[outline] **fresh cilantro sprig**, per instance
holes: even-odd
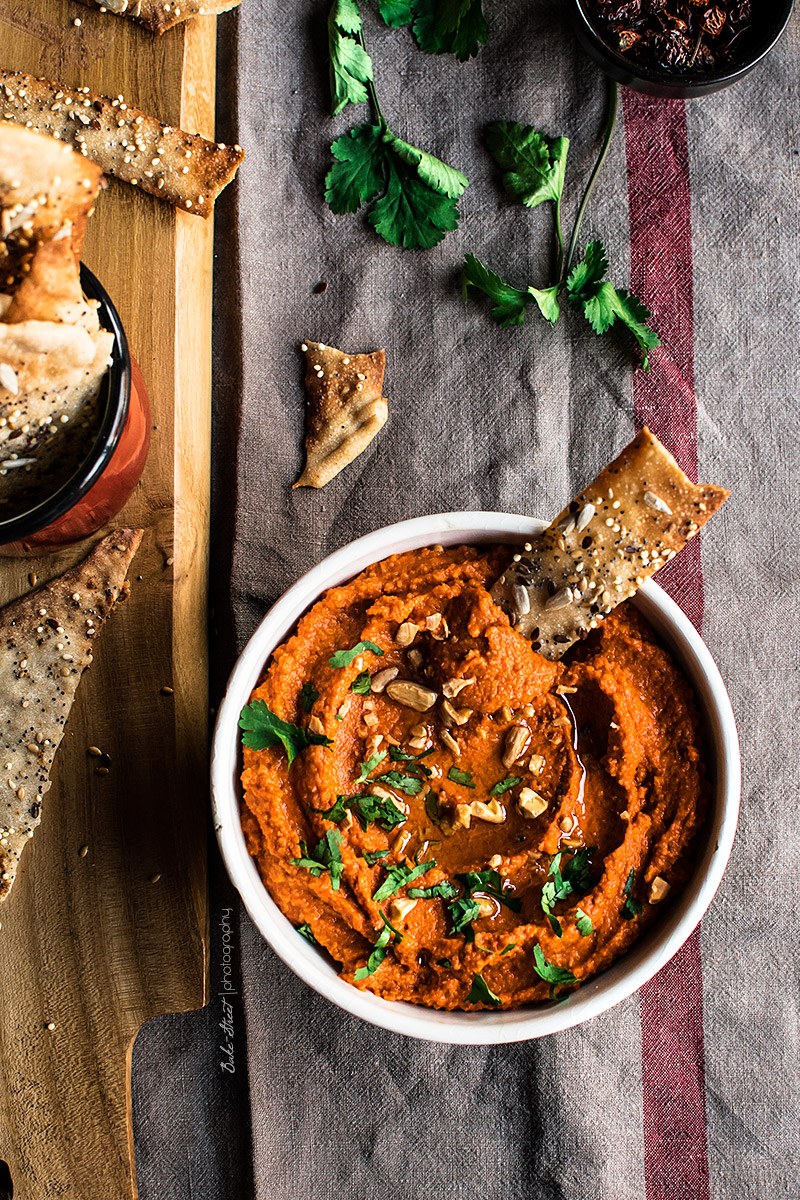
[[[465,891],[470,895],[478,891],[496,899],[514,912],[519,912],[521,908],[521,902],[503,888],[505,881],[498,871],[491,869],[487,869],[479,872],[456,873],[455,878],[464,885]]]
[[[558,987],[569,986],[578,982],[573,973],[567,969],[556,966],[547,961],[540,947],[537,943],[534,947],[534,970],[544,981],[551,984],[550,993],[550,998],[555,1000]]]
[[[426,888],[408,888],[408,897],[415,899],[421,899],[440,898],[446,900],[450,900],[458,896],[459,892],[455,884],[448,880],[444,880],[439,883]]]
[[[327,810],[317,809],[312,810],[330,821],[337,824],[345,819],[348,811],[353,811],[362,827],[365,831],[371,823],[378,823],[388,831],[394,829],[406,820],[406,815],[392,800],[375,796],[369,793],[358,793],[353,795],[339,795],[333,806]]]
[[[331,666],[337,669],[348,667],[361,654],[368,651],[379,657],[384,656],[384,651],[373,642],[369,640],[360,640],[351,649],[337,651],[329,657],[328,661]]]
[[[629,920],[633,919],[640,915],[642,910],[642,906],[641,902],[635,899],[632,894],[635,878],[635,869],[631,868],[623,889],[623,893],[625,897],[625,903],[622,910],[622,915],[624,919]]]
[[[423,786],[422,780],[395,770],[391,770],[378,776],[374,781],[396,789],[410,796],[417,795],[421,790]]]
[[[300,842],[300,856],[289,859],[292,865],[304,868],[317,879],[327,870],[330,874],[332,891],[339,890],[343,871],[343,862],[341,854],[342,835],[338,830],[329,829],[314,849],[310,852],[304,841]]]
[[[493,786],[489,791],[489,795],[493,797],[498,797],[518,784],[522,782],[522,777],[509,776],[504,779]]]
[[[473,973],[473,981],[469,992],[465,998],[465,1003],[478,1004],[485,1004],[491,1007],[496,1008],[500,1006],[501,1000],[491,989],[482,976],[478,973]]]
[[[374,944],[374,949],[370,955],[366,966],[357,970],[354,974],[354,980],[360,981],[374,974],[385,958],[390,940],[393,934],[397,943],[402,942],[402,934],[392,925],[382,910],[379,914],[384,926]]]
[[[355,781],[358,783],[362,783],[366,781],[372,772],[387,756],[387,751],[378,751],[370,758],[359,764],[359,771]]]
[[[394,28],[411,25],[418,45],[428,53],[437,54],[452,53],[462,62],[477,54],[487,38],[488,28],[480,0],[448,0],[444,3],[439,0],[378,0],[379,12],[385,23]]]
[[[302,710],[306,713],[310,713],[314,703],[319,697],[320,693],[309,681],[302,685],[300,692],[300,703]]]
[[[431,248],[458,225],[459,214],[456,202],[469,184],[465,176],[433,156],[403,141],[391,132],[382,113],[374,84],[372,64],[364,46],[362,22],[357,0],[335,0],[329,19],[329,49],[333,111],[334,116],[348,104],[370,101],[376,122],[361,124],[333,142],[331,149],[335,161],[325,180],[325,198],[333,212],[340,214],[358,211],[362,205],[370,205],[367,219],[381,237],[390,244],[407,248]],[[429,8],[433,0],[414,0],[414,4],[384,3],[379,8],[388,24],[407,24],[414,16],[414,6]],[[467,10],[464,0],[450,0],[443,8],[456,10],[454,32],[457,37]]]
[[[476,786],[472,775],[469,771],[465,771],[455,767],[451,767],[448,771],[447,778],[452,781],[460,785],[475,790]]]
[[[309,745],[332,746],[332,740],[325,735],[311,733],[303,728],[281,719],[269,708],[263,699],[257,699],[243,708],[239,721],[239,727],[243,730],[242,739],[243,744],[247,749],[259,750],[282,746],[286,753],[289,767],[299,753]]]
[[[642,351],[641,368],[649,370],[649,350],[661,345],[657,334],[649,325],[650,313],[638,299],[623,288],[616,288],[607,278],[608,260],[601,241],[589,242],[582,260],[573,268],[583,217],[595,182],[609,150],[616,117],[618,85],[611,83],[609,114],[600,154],[587,184],[576,217],[569,249],[565,252],[561,213],[569,140],[563,137],[551,138],[534,128],[511,122],[497,122],[489,126],[487,134],[488,149],[502,170],[505,189],[513,198],[531,209],[547,202],[554,204],[557,262],[554,281],[550,286],[517,288],[488,268],[475,255],[467,254],[463,274],[464,293],[470,286],[486,294],[492,302],[492,318],[503,327],[523,325],[528,308],[533,304],[552,326],[561,316],[560,296],[565,295],[569,304],[584,316],[595,333],[602,336],[618,322],[628,330]]]
[[[372,899],[377,903],[394,895],[403,887],[415,880],[437,865],[435,860],[430,860],[412,868],[402,865],[392,866],[387,869],[387,877],[373,895]]]
[[[554,933],[559,937],[563,937],[563,927],[553,912],[554,904],[573,895],[583,896],[590,887],[591,857],[595,847],[583,847],[564,862],[563,852],[559,852],[552,858],[548,872],[548,877],[543,887],[541,901],[541,906]],[[592,932],[590,919],[582,914],[589,923],[588,933]],[[579,932],[585,935],[579,925]]]

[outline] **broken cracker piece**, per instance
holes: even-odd
[[[560,658],[573,643],[586,636],[620,603],[635,594],[641,584],[675,556],[719,508],[730,493],[721,487],[693,484],[659,440],[645,427],[611,464],[562,511],[552,524],[532,541],[532,549],[519,555],[492,589],[492,597],[508,615],[515,629],[531,640],[535,650],[552,661]]]
[[[85,5],[114,15],[123,16],[140,24],[156,34],[161,34],[178,23],[197,15],[215,15],[237,7],[241,0],[176,0],[127,0],[79,0]]]
[[[370,443],[388,419],[388,404],[382,393],[385,365],[385,353],[382,349],[369,354],[351,355],[321,343],[307,343],[305,383],[308,403],[305,441],[307,461],[304,471],[293,487],[307,486],[321,488],[357,457]]]
[[[121,528],[100,541],[82,563],[41,587],[0,609],[0,815],[0,901],[6,898],[13,884],[21,854],[41,820],[41,801],[50,786],[49,773],[84,670],[92,660],[91,647],[123,587],[128,567],[140,543],[143,530]]]
[[[72,88],[26,74],[0,71],[0,118],[52,136],[74,148],[105,171],[191,213],[205,217],[211,214],[216,197],[233,178],[245,155],[241,147],[213,142],[160,122],[156,118],[128,105],[122,97],[110,98],[90,92],[88,88]]]

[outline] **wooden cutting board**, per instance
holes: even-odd
[[[152,444],[142,483],[116,522],[145,527],[145,539],[130,571],[131,595],[112,615],[81,685],[43,807],[43,818],[8,901],[0,907],[0,1161],[0,1200],[4,1175],[11,1174],[14,1200],[126,1200],[136,1195],[130,1112],[130,1064],[133,1041],[143,1022],[157,1014],[200,1007],[206,999],[207,948],[206,841],[207,799],[207,557],[209,524],[212,223],[178,211],[112,179],[89,224],[83,259],[114,299],[147,384],[153,411]],[[125,98],[170,124],[213,137],[216,21],[202,16],[157,38],[127,21],[65,0],[0,0],[0,65]],[[43,558],[0,561],[0,604],[28,590],[29,572],[44,581],[84,556],[86,545]],[[98,747],[112,758],[108,774],[99,776],[88,746]]]

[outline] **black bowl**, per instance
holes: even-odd
[[[131,386],[131,359],[126,336],[119,316],[108,294],[93,274],[81,263],[80,273],[82,290],[86,296],[98,302],[99,324],[114,335],[110,367],[102,382],[99,400],[100,424],[92,446],[83,462],[68,479],[51,494],[42,498],[25,511],[0,521],[0,547],[17,542],[47,528],[74,507],[91,489],[103,473],[116,449],[128,416]]]
[[[690,98],[707,95],[725,88],[743,78],[770,52],[785,30],[794,8],[794,0],[757,0],[754,10],[755,31],[750,51],[745,61],[713,71],[672,72],[662,68],[648,68],[627,58],[604,41],[588,14],[584,0],[571,0],[574,27],[581,46],[600,68],[613,79],[638,91],[666,98]]]

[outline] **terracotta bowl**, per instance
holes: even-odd
[[[387,1001],[341,980],[332,961],[298,934],[269,895],[247,850],[240,823],[241,757],[238,720],[274,649],[286,639],[299,619],[327,589],[347,581],[373,563],[392,554],[431,545],[522,543],[544,527],[542,522],[526,517],[502,513],[464,512],[417,518],[372,532],[326,558],[287,591],[262,620],[237,661],[218,714],[212,748],[211,777],[214,824],[225,865],[255,925],[280,958],[311,987],[343,1009],[375,1025],[412,1037],[453,1044],[487,1044],[523,1041],[564,1030],[596,1016],[625,999],[655,975],[679,949],[701,920],[721,881],[735,836],[740,796],[740,755],[734,718],[725,687],[708,649],[678,606],[656,585],[648,580],[634,601],[693,684],[705,723],[713,798],[694,874],[681,894],[665,907],[663,915],[621,959],[562,1001],[499,1012],[443,1012],[406,1003]]]

